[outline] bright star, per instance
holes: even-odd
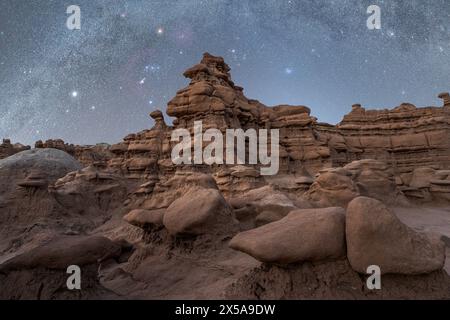
[[[77,91],[73,91],[71,95],[72,95],[72,97],[76,98],[78,96],[78,92]]]
[[[160,35],[162,35],[164,33],[164,29],[160,27],[160,28],[157,29],[157,33]]]
[[[291,68],[285,68],[285,70],[284,70],[287,75],[288,73],[288,75],[293,73],[293,69]]]

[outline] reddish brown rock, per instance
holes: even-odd
[[[420,233],[414,231],[402,223],[384,204],[377,200],[365,197],[360,197],[353,200],[348,207],[346,217],[346,229],[347,255],[352,268],[359,273],[366,273],[369,266],[374,265],[379,266],[383,274],[393,273],[398,274],[424,274],[443,269],[445,258],[445,246],[439,235]]]
[[[78,160],[82,165],[87,166],[94,164],[102,163],[104,164],[111,159],[113,155],[110,151],[110,147],[108,144],[100,143],[93,146],[87,145],[77,145],[65,143],[62,139],[50,139],[43,142],[40,140],[35,143],[35,148],[39,149],[44,148],[51,148],[61,150],[66,152]]]
[[[30,146],[25,146],[19,143],[13,144],[12,145],[10,139],[3,139],[3,141],[0,145],[0,159],[2,159],[10,156],[22,151],[31,149],[30,148]]]
[[[284,218],[276,222],[270,223],[258,228],[240,233],[233,238],[230,243],[230,247],[236,250],[242,251],[254,257],[260,261],[268,263],[281,264],[287,264],[306,261],[317,261],[329,259],[337,259],[345,256],[345,211],[341,208],[329,208],[325,209],[317,209],[297,210],[290,213]]]

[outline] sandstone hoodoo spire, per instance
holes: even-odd
[[[167,112],[168,115],[177,118],[174,124],[177,127],[191,128],[194,120],[199,121],[203,121],[203,125],[209,128],[215,128],[221,130],[228,128],[240,128],[249,125],[254,127],[263,107],[258,101],[250,100],[245,97],[242,92],[242,88],[236,87],[231,79],[230,71],[230,67],[225,63],[223,58],[213,56],[209,53],[205,53],[200,63],[195,65],[184,72],[185,77],[191,79],[190,83],[186,88],[179,90],[174,98],[168,103]]]
[[[205,52],[200,63],[190,68],[184,72],[184,76],[192,80],[187,87],[178,91],[175,97],[168,103],[167,115],[177,118],[173,121],[175,128],[193,129],[195,121],[202,121],[204,131],[210,128],[218,129],[223,132],[227,129],[278,129],[280,133],[280,172],[296,172],[304,167],[313,174],[322,167],[331,165],[329,149],[325,146],[324,142],[319,140],[313,129],[316,119],[310,115],[310,109],[304,106],[298,106],[280,105],[272,107],[268,107],[256,100],[249,99],[245,96],[241,87],[235,85],[231,78],[230,69],[222,57],[217,57]]]

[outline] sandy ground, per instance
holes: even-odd
[[[413,208],[393,208],[396,214],[402,222],[418,231],[434,232],[450,238],[450,208],[441,208],[443,207],[435,208],[425,207],[419,208],[415,207]],[[449,275],[450,273],[450,243],[447,243],[445,269]]]

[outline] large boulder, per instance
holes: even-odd
[[[83,299],[109,299],[118,297],[101,285],[98,271],[102,263],[108,260],[119,258],[122,253],[122,246],[104,237],[98,236],[57,236],[46,243],[17,255],[0,265],[0,299],[50,300]],[[81,268],[81,290],[68,290],[67,285],[67,280],[70,274],[67,274],[67,268],[73,264]]]
[[[164,215],[163,220],[164,225],[171,235],[198,235],[216,232],[226,228],[233,223],[232,212],[230,207],[221,194],[219,190],[210,188],[193,188],[172,203],[167,209]]]
[[[280,220],[255,229],[240,233],[233,238],[230,243],[231,248],[247,253],[262,262],[278,264],[287,264],[305,261],[317,261],[329,259],[336,259],[345,256],[345,213],[343,208],[332,207],[334,208],[297,210],[291,212],[284,218]]]
[[[348,259],[353,269],[360,273],[366,273],[368,266],[375,265],[380,267],[383,274],[391,273],[400,274],[420,274],[429,273],[443,268],[445,259],[445,246],[438,235],[420,233],[416,232],[405,225],[380,201],[365,197],[358,197],[348,204],[346,219],[346,235]]]

